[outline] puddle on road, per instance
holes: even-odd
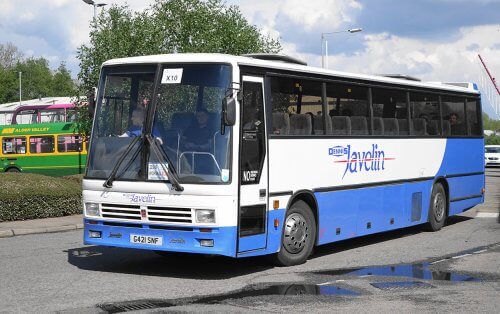
[[[337,270],[320,272],[316,272],[316,274],[320,274],[336,276],[340,275],[362,277],[374,276],[397,277],[405,277],[417,279],[449,281],[454,282],[460,282],[471,281],[476,282],[483,281],[479,278],[446,271],[433,270],[429,269],[430,263],[417,263],[417,264],[386,266],[380,266],[346,270]]]
[[[200,299],[194,303],[215,303],[231,299],[237,299],[249,297],[266,296],[276,296],[281,295],[285,296],[296,295],[311,295],[334,296],[357,296],[362,295],[358,292],[342,288],[332,285],[295,284],[281,284],[277,285],[273,285],[260,288],[255,288],[251,290],[247,290],[234,293]]]

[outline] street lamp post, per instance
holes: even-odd
[[[350,29],[339,31],[323,33],[321,34],[322,46],[322,67],[324,68],[328,68],[328,43],[326,39],[326,35],[328,35],[347,32],[350,33],[354,33],[361,32],[363,28],[352,28],[354,29]]]
[[[93,5],[94,9],[94,21],[97,17],[97,7],[102,7],[108,4],[104,3],[96,3],[95,1],[91,0],[81,0],[84,2],[90,5]]]
[[[22,73],[23,72],[19,71],[19,105],[23,104],[22,103],[22,81],[21,83],[22,77]]]

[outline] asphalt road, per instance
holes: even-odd
[[[438,233],[425,232],[417,227],[340,242],[318,248],[306,264],[285,268],[270,267],[265,258],[234,259],[191,255],[166,258],[146,251],[84,246],[81,231],[21,236],[0,239],[0,312],[76,312],[81,313],[118,312],[130,309],[150,311],[275,312],[330,312],[334,310],[364,312],[496,312],[500,299],[500,225],[496,218],[474,218],[476,211],[498,212],[500,189],[500,169],[487,169],[487,202],[475,210],[450,219],[449,224]]]

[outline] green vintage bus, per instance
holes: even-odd
[[[86,164],[87,150],[86,143],[82,137],[74,132],[74,123],[59,122],[57,123],[17,124],[0,126],[0,141],[1,145],[0,158],[0,171],[5,172],[23,172],[36,173],[54,176],[62,176],[83,173]]]

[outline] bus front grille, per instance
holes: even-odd
[[[141,215],[140,206],[132,205],[110,204],[105,204],[103,203],[101,207],[102,218],[109,218],[129,220],[141,220]]]
[[[184,223],[192,223],[192,210],[189,208],[180,208],[164,207],[148,206],[148,220],[151,221],[161,222]]]

